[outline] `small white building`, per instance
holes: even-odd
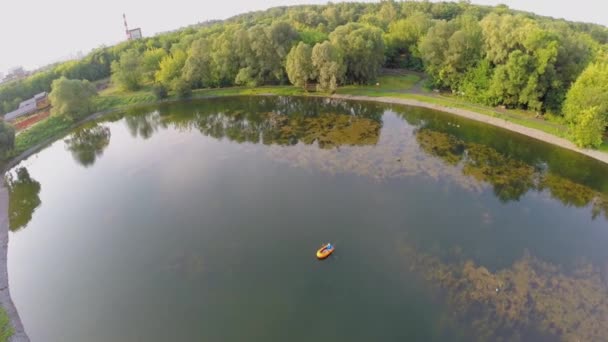
[[[27,100],[21,102],[17,109],[4,115],[4,120],[9,121],[13,120],[19,117],[33,113],[40,109],[47,107],[49,105],[47,92],[42,92]]]
[[[128,37],[129,40],[140,39],[143,37],[142,32],[140,28],[134,28],[136,29],[131,29],[127,31]]]

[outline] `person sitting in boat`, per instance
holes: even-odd
[[[326,249],[329,250],[333,249],[333,247],[331,243],[328,243]]]

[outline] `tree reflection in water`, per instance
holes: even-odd
[[[81,128],[71,134],[65,141],[66,149],[71,152],[74,159],[81,165],[87,167],[93,165],[98,157],[102,155],[105,148],[109,145],[111,133],[110,129],[107,127],[99,125],[93,125],[95,126]]]
[[[183,129],[198,129],[202,134],[219,139],[226,138],[234,142],[261,143],[267,145],[291,146],[300,143],[309,145],[314,144],[323,149],[327,149],[341,146],[372,145],[377,143],[382,125],[381,117],[384,109],[380,106],[372,106],[325,99],[285,98],[264,97],[251,101],[250,97],[233,101],[216,101],[207,106],[202,106],[193,114],[190,108],[177,105],[160,110],[164,123]]]
[[[162,126],[159,113],[158,111],[142,115],[135,110],[130,110],[125,114],[124,119],[127,126],[132,136],[136,138],[140,137],[144,139],[148,139],[157,131],[160,126]]]
[[[383,130],[383,117],[388,107],[380,104],[316,98],[280,97],[239,97],[207,100],[198,105],[192,102],[167,103],[151,109],[134,109],[124,114],[124,119],[133,137],[149,138],[160,128],[172,127],[179,130],[197,130],[206,136],[241,143],[265,144],[271,147],[262,150],[273,159],[299,167],[309,167],[332,173],[352,173],[380,180],[418,175],[425,175],[438,180],[447,178],[467,189],[475,191],[491,186],[496,197],[503,202],[520,200],[528,191],[545,191],[566,205],[580,207],[591,206],[594,219],[603,213],[608,219],[608,196],[605,184],[588,175],[591,171],[576,166],[576,157],[569,155],[565,158],[562,151],[548,149],[541,144],[531,146],[521,143],[515,143],[509,139],[496,138],[497,133],[493,127],[457,129],[446,117],[434,112],[405,107],[394,107],[395,114],[408,122],[405,131],[414,135],[417,146],[411,142],[402,128],[389,127]],[[84,164],[94,155],[82,153]],[[103,140],[103,132],[97,131],[99,146]],[[583,184],[572,179],[590,181],[594,184]]]
[[[11,231],[17,231],[25,227],[29,223],[32,218],[34,211],[40,206],[41,202],[39,195],[41,188],[40,183],[30,177],[28,170],[24,167],[20,167],[6,174],[6,182],[9,193],[9,227]]]
[[[463,174],[473,177],[479,181],[491,184],[497,197],[502,201],[518,200],[530,190],[542,191],[547,189],[552,198],[556,199],[569,206],[584,207],[592,204],[592,214],[595,219],[602,211],[608,219],[608,196],[603,193],[569,180],[541,167],[535,167],[518,160],[508,157],[489,147],[473,143],[466,143],[446,133],[437,132],[426,129],[419,129],[416,134],[416,139],[420,145],[421,149],[455,167],[461,165]]]

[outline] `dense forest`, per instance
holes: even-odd
[[[93,81],[111,77],[113,82],[125,90],[135,90],[152,85],[158,97],[170,94],[187,97],[192,89],[241,85],[253,86],[291,83],[298,86],[332,92],[340,85],[370,83],[375,81],[382,68],[404,68],[423,71],[429,75],[429,86],[456,94],[474,102],[494,106],[500,105],[562,116],[571,128],[575,142],[582,146],[596,146],[601,144],[608,117],[608,29],[600,25],[570,22],[512,10],[505,6],[494,7],[473,5],[468,2],[382,1],[378,3],[347,3],[282,7],[239,15],[224,21],[215,21],[148,38],[97,49],[83,59],[52,66],[25,79],[0,86],[0,112],[7,112],[15,108],[20,101],[42,91],[50,91],[52,82],[60,77]]]

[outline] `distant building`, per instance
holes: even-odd
[[[143,37],[142,32],[140,28],[130,29],[129,30],[126,18],[126,16],[123,12],[123,17],[125,30],[127,38],[127,40],[141,39]]]
[[[143,38],[142,33],[140,28],[134,28],[136,29],[131,29],[127,31],[127,35],[129,40],[139,39]]]
[[[50,104],[48,99],[48,95],[46,92],[42,92],[27,100],[21,102],[16,110],[15,110],[4,115],[4,120],[9,121],[13,120],[22,116],[30,114],[35,112],[41,109],[47,108]]]

